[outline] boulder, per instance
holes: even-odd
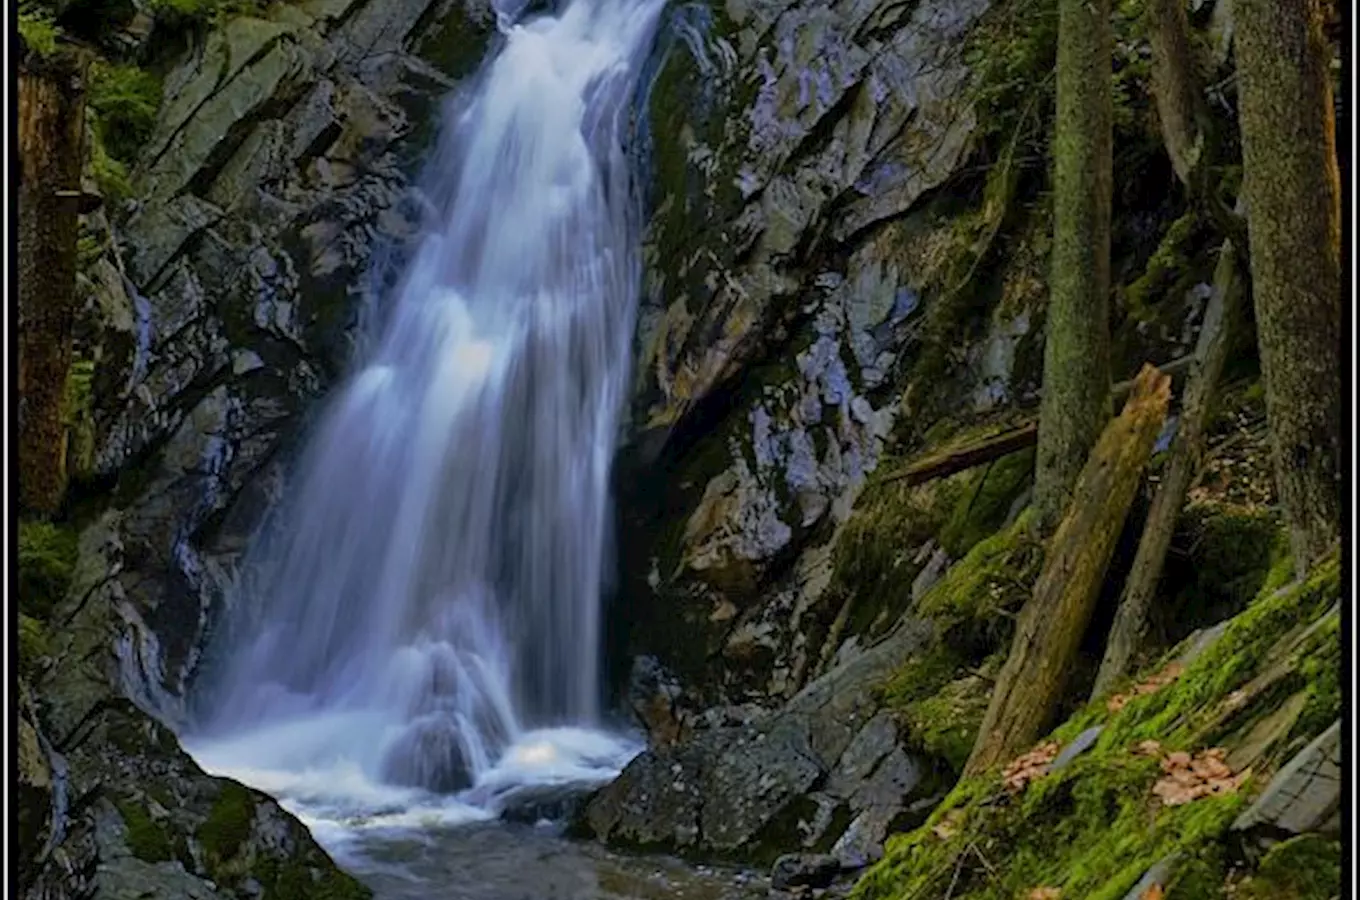
[[[782,708],[759,716],[746,725],[701,730],[669,746],[651,748],[632,760],[619,777],[589,800],[581,820],[585,830],[617,845],[682,851],[692,855],[735,856],[768,862],[785,853],[836,846],[842,860],[852,868],[880,853],[882,840],[926,783],[919,765],[899,746],[897,727],[889,714],[880,712],[876,688],[930,637],[928,626],[906,620],[881,642],[811,683]]]

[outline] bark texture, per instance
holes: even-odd
[[[18,147],[20,179],[18,203],[19,411],[19,498],[22,512],[40,515],[56,513],[66,488],[65,394],[72,353],[78,223],[83,152],[86,58],[78,52],[62,51],[52,58],[24,60],[18,75]]]
[[[1327,553],[1339,536],[1341,509],[1341,365],[1340,194],[1329,61],[1318,0],[1235,0],[1239,111],[1243,150],[1243,194],[1247,209],[1251,275],[1277,481],[1298,567],[1301,571]]]
[[[1205,134],[1200,125],[1204,118],[1198,88],[1200,79],[1195,69],[1195,60],[1189,37],[1189,26],[1184,3],[1180,0],[1148,0],[1145,10],[1149,40],[1153,56],[1152,87],[1164,142],[1176,173],[1181,182],[1189,186],[1192,172],[1204,152]]]
[[[1054,200],[1054,232],[1036,470],[1035,504],[1041,529],[1048,531],[1062,516],[1076,478],[1109,415],[1110,376],[1109,347],[1110,224],[1112,189],[1112,92],[1110,0],[1059,0],[1059,40],[1057,62]]]
[[[1035,743],[1049,724],[1064,689],[1065,680],[1091,616],[1114,547],[1168,407],[1171,380],[1152,366],[1146,366],[1136,381],[1133,391],[1121,414],[1106,426],[1078,479],[1070,508],[1050,541],[1044,565],[1032,595],[1018,617],[1017,630],[964,772],[965,776],[981,773],[1015,756]]]
[[[1145,629],[1147,614],[1162,572],[1174,526],[1188,490],[1201,465],[1210,406],[1228,354],[1229,337],[1240,317],[1242,286],[1235,250],[1225,241],[1216,268],[1213,293],[1207,308],[1196,350],[1196,360],[1187,383],[1176,436],[1162,481],[1155,494],[1128,579],[1124,588],[1093,690],[1093,698],[1104,693],[1125,673]]]

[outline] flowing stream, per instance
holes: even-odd
[[[572,0],[561,12],[517,23],[502,15],[503,46],[461,102],[450,102],[440,143],[425,175],[430,217],[374,333],[373,347],[331,403],[305,451],[282,522],[251,550],[225,664],[213,682],[206,717],[185,744],[207,770],[235,777],[280,798],[330,850],[380,881],[404,841],[448,840],[449,826],[494,820],[508,807],[556,788],[590,786],[612,778],[639,748],[636,738],[603,728],[600,707],[600,595],[608,558],[609,471],[630,373],[630,350],[639,277],[637,207],[624,145],[634,91],[664,0]],[[578,848],[569,870],[597,872],[604,856]],[[461,890],[430,896],[467,896],[477,875],[464,869]],[[467,835],[484,835],[487,825],[467,825]]]

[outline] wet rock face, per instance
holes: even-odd
[[[263,516],[278,499],[286,464],[304,419],[349,362],[361,313],[420,221],[424,203],[410,179],[418,148],[429,140],[439,101],[469,69],[466,57],[481,58],[492,25],[490,9],[476,0],[316,0],[273,7],[266,18],[240,17],[206,33],[167,77],[159,121],[134,174],[134,201],[86,223],[110,248],[87,268],[88,321],[83,342],[95,356],[92,448],[83,475],[114,482],[126,568],[117,575],[128,621],[119,640],[122,677],[139,701],[172,723],[183,717],[182,698],[239,553]]]
[[[829,577],[829,541],[881,459],[903,410],[902,380],[914,357],[923,309],[922,224],[910,219],[917,202],[962,165],[975,126],[962,45],[988,0],[933,0],[907,5],[890,3],[736,2],[675,6],[658,42],[658,71],[646,96],[649,221],[644,247],[646,267],[635,354],[637,370],[627,445],[620,456],[624,580],[630,641],[620,652],[660,655],[707,704],[789,697],[818,671],[820,650],[814,638],[836,614],[818,607]],[[1014,344],[1000,340],[975,363],[1003,382]]]
[[[43,715],[29,718],[27,783],[36,790],[25,794],[42,846],[52,848],[24,872],[31,880],[26,899],[67,900],[89,897],[244,900],[261,894],[307,900],[362,900],[369,892],[338,870],[302,824],[267,797],[237,783],[205,774],[180,746],[171,730],[138,706],[148,706],[147,685],[120,682],[120,673],[155,664],[155,657],[128,660],[140,647],[153,646],[151,634],[140,644],[125,637],[109,652],[109,636],[123,634],[139,621],[119,575],[128,569],[123,521],[110,512],[82,533],[79,560],[68,597],[53,609],[53,665],[38,674],[34,687]]]

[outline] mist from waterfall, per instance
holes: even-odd
[[[260,609],[260,626],[236,628],[204,723],[185,743],[204,766],[275,793],[311,822],[399,819],[451,810],[495,812],[495,798],[514,785],[608,777],[635,748],[599,728],[600,596],[608,547],[609,471],[630,374],[630,351],[639,278],[637,213],[624,144],[633,94],[663,0],[572,0],[559,14],[503,26],[504,44],[462,103],[451,103],[438,148],[425,172],[430,218],[384,312],[370,352],[330,403],[301,459],[281,525],[252,547],[237,609]]]

